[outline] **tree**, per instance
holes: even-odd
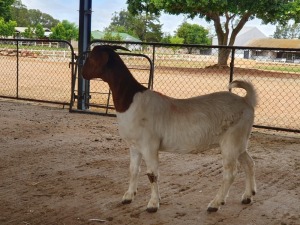
[[[30,25],[35,26],[38,24],[40,24],[44,27],[49,28],[49,29],[55,26],[59,23],[59,21],[55,19],[51,16],[49,14],[43,13],[39,10],[35,9],[32,9],[28,10],[28,19],[30,23]]]
[[[76,23],[70,23],[69,21],[65,20],[61,21],[63,22],[56,24],[58,25],[51,29],[52,33],[50,36],[50,39],[54,39],[71,41],[73,39],[78,39],[78,32],[79,34],[78,27],[74,24]]]
[[[282,39],[296,39],[294,38],[300,39],[300,24],[298,23],[293,23],[295,24],[287,25],[278,25],[277,24],[276,29],[273,35],[273,38]]]
[[[15,0],[14,4],[12,5],[11,10],[12,19],[16,21],[17,21],[18,26],[24,27],[28,27],[29,26],[34,27],[40,24],[44,27],[47,28],[51,29],[51,28],[56,26],[59,22],[59,20],[55,19],[51,16],[36,9],[32,9],[28,10],[26,6],[22,4],[21,0]]]
[[[27,7],[23,4],[22,4],[21,0],[15,0],[14,4],[12,5],[11,10],[12,19],[16,21],[17,21],[18,26],[23,27],[27,27],[32,24],[30,24],[28,18],[28,12]]]
[[[184,39],[184,44],[200,44],[207,45],[211,44],[211,41],[209,37],[208,38],[209,31],[203,27],[199,25],[195,24],[191,24],[186,22],[183,22],[179,27],[176,32],[177,36]],[[189,47],[188,49],[189,55],[192,51],[192,47]]]
[[[261,19],[265,23],[275,23],[277,22],[283,24],[293,18],[296,22],[300,20],[300,0],[263,0],[259,1],[247,0],[240,1],[236,0],[200,0],[196,1],[186,0],[148,0],[152,5],[151,10],[155,12],[163,11],[174,15],[185,14],[191,18],[197,17],[204,18],[209,22],[213,22],[217,36],[219,45],[232,46],[234,43],[237,35],[248,21],[257,18]],[[219,65],[227,65],[227,60],[231,51],[227,49],[220,49],[219,53],[218,62]],[[139,7],[132,4],[137,0],[127,0],[129,7]],[[136,10],[145,10],[140,8]],[[224,19],[224,24],[222,21]]]
[[[33,28],[29,26],[25,29],[25,30],[23,34],[24,37],[27,38],[33,38],[34,36],[34,28]]]
[[[35,37],[41,39],[45,37],[45,32],[42,25],[41,24],[37,24],[35,28]]]
[[[183,44],[184,42],[184,38],[178,37],[179,36],[175,36],[170,38],[170,43],[173,44]],[[181,47],[178,46],[173,46],[171,47],[175,55],[176,51]]]
[[[165,43],[169,44],[172,42],[170,40],[172,37],[170,33],[164,33],[162,39],[161,38],[161,43]]]
[[[159,23],[158,16],[154,15],[145,15],[147,14],[134,15],[128,11],[123,10],[118,13],[116,11],[112,19],[110,25],[104,31],[117,32],[123,32],[140,39],[141,40],[147,42],[159,42],[161,39],[163,34],[161,30],[162,25]]]
[[[111,21],[110,25],[106,28],[105,27],[105,32],[108,33],[115,32],[122,33],[126,33],[137,38],[139,38],[139,37],[136,32],[136,29],[133,24],[136,24],[136,20],[133,15],[132,15],[127,11],[123,10],[119,12],[115,12],[111,20]]]
[[[162,26],[159,21],[160,12],[156,9],[155,5],[150,1],[152,0],[127,0],[129,13],[136,17],[141,23],[141,29],[137,31],[139,31],[139,36],[142,41],[151,42],[157,42],[161,41],[163,33],[161,32],[161,28]]]
[[[15,31],[15,26],[16,28],[17,24],[15,21],[11,21],[11,20],[7,22],[5,22],[4,18],[1,18],[0,16],[0,37],[6,37],[13,36]]]
[[[11,12],[10,10],[11,6],[14,2],[14,0],[0,0],[0,17],[4,19],[5,22],[7,22],[12,19],[11,16]]]

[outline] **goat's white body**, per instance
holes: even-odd
[[[188,99],[174,99],[149,90],[136,94],[130,107],[125,113],[117,113],[119,125],[119,131],[122,138],[142,151],[145,144],[159,145],[158,149],[150,147],[150,149],[164,151],[180,153],[197,153],[209,149],[218,145],[227,131],[238,124],[252,124],[254,116],[253,108],[246,103],[243,97],[240,97],[229,92],[220,92]]]
[[[246,149],[254,118],[254,108],[256,104],[256,95],[253,86],[249,83],[241,81],[234,81],[230,84],[230,88],[244,88],[247,92],[244,98],[229,92],[220,92],[188,99],[174,99],[149,90],[137,82],[118,54],[113,50],[125,48],[118,46],[102,46],[95,46],[86,60],[82,70],[83,77],[87,79],[100,78],[109,84],[112,94],[119,124],[120,136],[130,144],[130,178],[129,187],[123,198],[123,203],[131,203],[137,191],[137,181],[142,157],[147,165],[147,174],[151,184],[151,197],[147,207],[148,212],[155,212],[159,207],[158,168],[158,150],[181,153],[198,153],[216,146],[220,146],[223,162],[223,178],[221,186],[216,196],[209,205],[208,212],[217,211],[221,204],[225,204],[226,197],[237,172],[237,161],[239,161],[245,172],[246,182],[246,188],[242,198],[242,203],[247,204],[251,203],[252,197],[256,192],[254,172],[254,163]]]
[[[239,81],[231,84],[231,87],[240,87],[244,88],[248,91],[246,96],[242,97],[228,92],[219,92],[187,99],[174,99],[149,90],[136,93],[128,110],[122,113],[117,113],[120,136],[131,145],[130,181],[129,188],[123,197],[123,202],[128,203],[132,201],[137,189],[137,180],[141,159],[144,158],[147,166],[147,171],[151,184],[151,198],[148,204],[147,208],[150,212],[157,210],[159,206],[158,175],[158,151],[163,151],[179,153],[198,153],[209,149],[213,147],[220,146],[223,158],[224,174],[223,182],[215,199],[209,204],[208,211],[215,211],[224,203],[230,187],[237,172],[237,159],[242,165],[246,174],[246,189],[242,199],[242,203],[249,204],[252,200],[252,196],[256,193],[256,188],[253,168],[254,164],[246,149],[254,118],[254,107],[256,103],[255,92],[250,84]]]

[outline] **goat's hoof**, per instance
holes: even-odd
[[[251,202],[251,198],[247,198],[242,200],[242,204],[250,204]]]
[[[124,199],[123,201],[122,199],[122,204],[129,204],[133,201],[130,199]]]
[[[218,208],[212,207],[208,207],[207,210],[209,212],[217,212],[218,210]]]
[[[156,207],[149,207],[151,208],[147,208],[146,211],[149,213],[153,213],[157,212],[158,208]]]

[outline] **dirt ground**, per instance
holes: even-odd
[[[150,214],[145,211],[150,195],[150,186],[143,163],[139,184],[139,188],[135,201],[128,205],[121,205],[121,198],[127,189],[129,160],[128,147],[119,137],[116,118],[84,114],[69,113],[67,109],[63,109],[58,106],[0,99],[0,224],[27,225],[50,224],[72,225],[81,224],[143,224],[147,225],[180,224],[210,224],[252,225],[256,224],[271,225],[295,225],[300,223],[300,134],[283,133],[254,129],[249,150],[256,163],[257,193],[251,205],[242,205],[240,201],[244,188],[244,174],[240,169],[225,205],[217,213],[208,213],[205,209],[217,192],[222,176],[222,163],[218,148],[198,155],[184,155],[165,153],[160,153],[160,182],[161,206],[157,213]]]

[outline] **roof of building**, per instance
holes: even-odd
[[[251,47],[265,47],[289,48],[300,48],[300,39],[278,39],[265,38],[261,39],[255,39],[248,42],[246,46]]]
[[[242,29],[237,35],[235,41],[234,46],[246,46],[247,43],[253,39],[262,38],[267,38],[267,37],[259,28],[251,26],[246,26],[242,28]],[[218,45],[218,39],[219,38],[215,37],[213,39],[213,45]],[[230,36],[232,31],[230,29]]]
[[[116,36],[119,35],[122,39],[124,41],[143,42],[142,41],[126,33],[111,32],[112,36]],[[93,38],[96,39],[103,39],[105,35],[105,32],[100,31],[98,30],[94,31],[91,32]]]

